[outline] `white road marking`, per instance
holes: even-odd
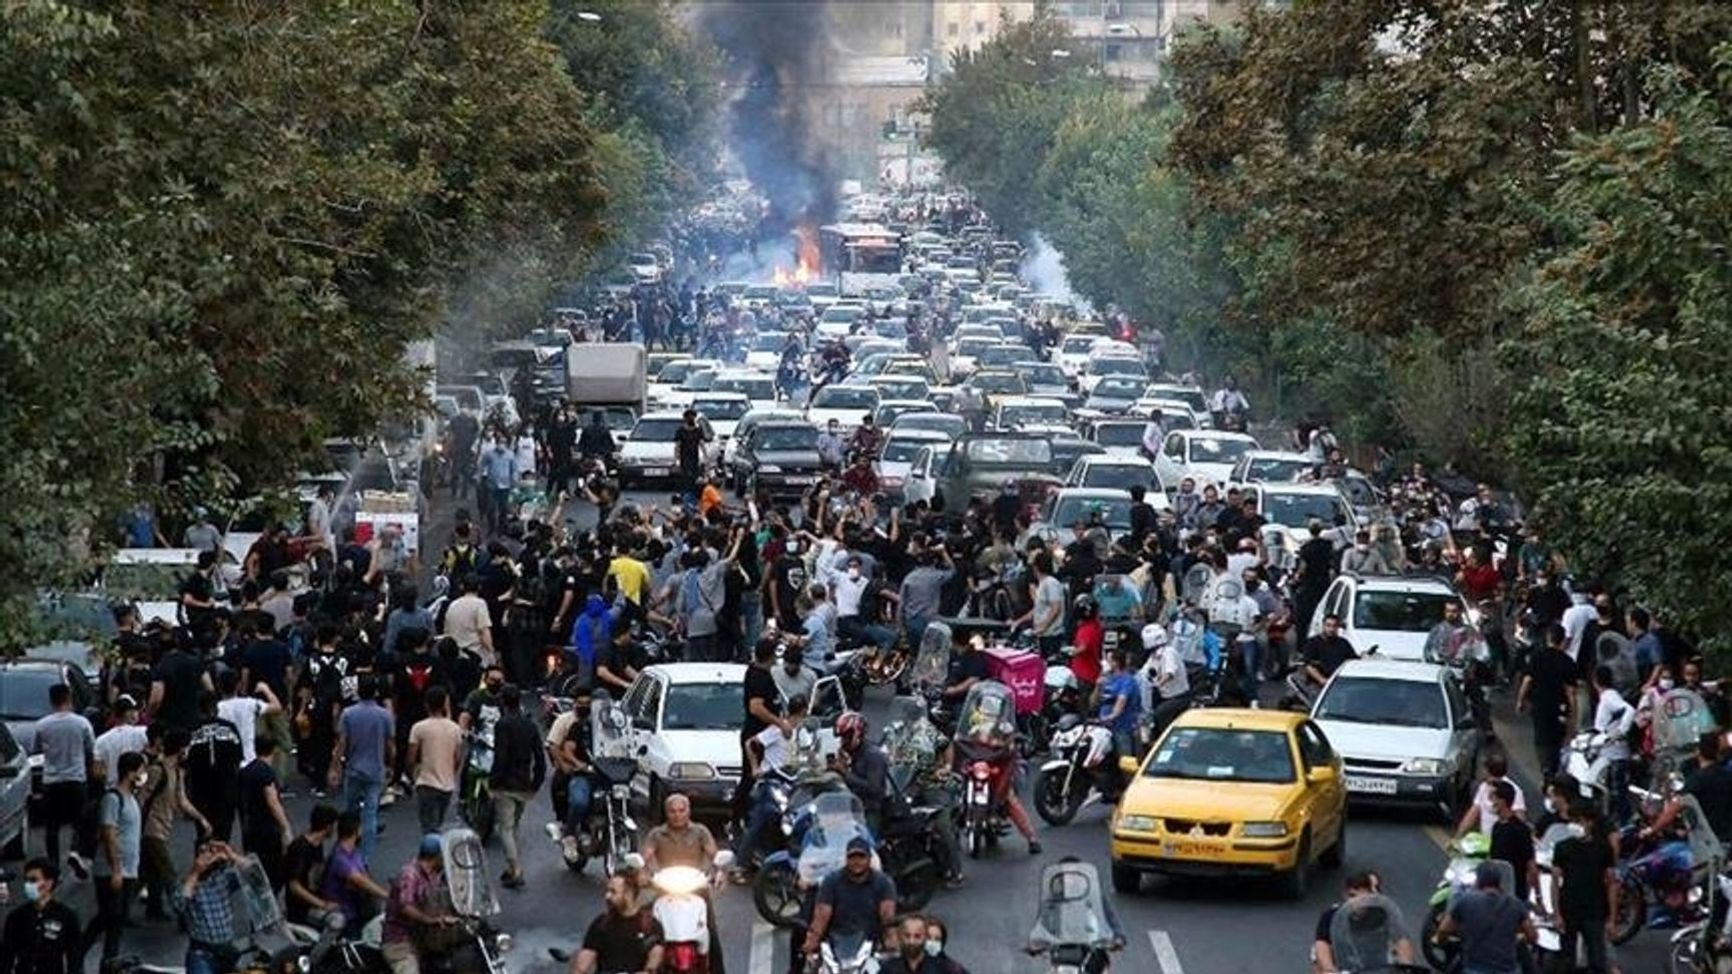
[[[1148,930],[1148,936],[1159,968],[1162,974],[1183,974],[1183,970],[1168,932],[1161,930]]]
[[[774,941],[773,936],[775,928],[760,919],[753,922],[750,949],[749,970],[750,974],[770,974],[773,964]]]

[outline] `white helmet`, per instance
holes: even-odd
[[[1169,641],[1169,637],[1165,628],[1160,623],[1149,623],[1142,628],[1141,635],[1144,650],[1152,651],[1165,647]]]

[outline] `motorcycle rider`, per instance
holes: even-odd
[[[1101,682],[1097,685],[1094,696],[1100,721],[1112,729],[1116,756],[1141,756],[1136,740],[1136,730],[1142,710],[1142,695],[1136,675],[1129,667],[1127,654],[1119,647],[1108,652]]]
[[[662,962],[662,928],[650,910],[642,908],[637,889],[629,876],[617,874],[608,878],[604,895],[605,911],[592,922],[586,931],[580,949],[571,957],[570,974],[611,974],[616,971],[634,974],[659,970]]]
[[[1148,655],[1143,672],[1146,680],[1153,690],[1151,696],[1150,741],[1157,741],[1168,725],[1191,704],[1192,696],[1189,675],[1176,643],[1169,638],[1164,628],[1157,623],[1150,623],[1144,627],[1141,634],[1144,648]]]
[[[886,736],[894,751],[888,757],[894,764],[912,768],[908,790],[903,796],[910,805],[937,808],[944,812],[936,818],[940,839],[945,848],[946,861],[940,864],[944,871],[947,888],[958,888],[963,884],[962,865],[963,859],[957,832],[956,816],[950,813],[957,803],[957,792],[953,767],[952,745],[939,731],[928,716],[924,702],[914,697],[899,697],[892,701],[891,724]]]
[[[578,449],[580,455],[583,459],[601,462],[605,467],[611,460],[616,448],[613,436],[606,425],[604,413],[599,409],[592,412],[590,421],[584,428],[579,438]]]
[[[888,795],[888,758],[882,747],[868,739],[868,722],[864,715],[856,712],[847,712],[837,718],[834,728],[840,747],[831,760],[832,770],[840,774],[849,790],[860,799],[865,811],[869,828],[877,835],[882,829],[884,808]]]
[[[1352,644],[1340,634],[1341,619],[1338,614],[1330,613],[1323,618],[1321,633],[1307,640],[1299,652],[1305,677],[1313,692],[1320,690],[1342,664],[1357,657]]]
[[[663,804],[664,823],[649,830],[640,844],[640,854],[644,861],[644,868],[638,873],[639,885],[648,885],[655,874],[663,868],[678,865],[688,866],[710,874],[716,857],[717,844],[708,827],[692,820],[690,800],[685,794],[675,793],[666,798]],[[712,897],[708,885],[700,892],[706,903],[706,923],[711,936],[707,954],[712,974],[725,974],[723,957]]]
[[[751,858],[765,829],[775,821],[776,810],[770,787],[771,781],[788,767],[792,755],[793,737],[808,715],[808,698],[797,696],[787,701],[785,720],[768,724],[747,741],[748,774],[754,781],[750,810],[734,848],[736,863],[730,877],[736,883],[744,883],[749,875]]]
[[[882,435],[871,413],[865,413],[862,419],[861,425],[856,428],[848,439],[848,453],[856,458],[864,456],[869,460],[877,456],[882,446]]]
[[[436,895],[442,888],[443,852],[441,838],[435,834],[427,834],[421,840],[416,857],[406,864],[392,883],[386,905],[380,948],[393,974],[420,974],[422,949],[433,949],[428,941],[436,932],[457,922],[456,916],[436,906],[442,898]]]
[[[895,926],[896,894],[894,882],[886,875],[872,866],[872,845],[863,837],[857,836],[848,840],[844,867],[824,877],[817,889],[812,916],[800,952],[809,958],[817,953],[826,936],[831,932],[866,936],[879,941],[882,946],[893,949],[896,945],[896,930]]]
[[[918,914],[909,914],[902,917],[898,926],[898,953],[879,966],[879,974],[967,974],[966,969],[942,952],[943,940],[928,940],[928,918]]]
[[[554,800],[556,816],[564,828],[560,838],[568,853],[575,853],[581,837],[587,834],[591,804],[595,783],[592,763],[593,729],[591,725],[592,697],[588,687],[578,687],[573,702],[572,709],[556,718],[545,739],[553,771],[550,795]],[[550,828],[557,833],[560,827],[557,823]]]
[[[1538,936],[1526,904],[1502,888],[1501,869],[1491,861],[1476,866],[1474,888],[1456,897],[1436,929],[1433,938],[1438,943],[1455,936],[1460,938],[1461,970],[1475,974],[1517,974],[1521,967],[1517,946],[1518,942],[1532,943]]]

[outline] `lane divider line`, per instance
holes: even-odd
[[[773,941],[774,927],[760,919],[753,922],[749,959],[749,974],[770,974],[773,966],[774,940]]]
[[[1183,974],[1183,969],[1168,932],[1161,930],[1148,930],[1148,937],[1159,968],[1162,974]]]

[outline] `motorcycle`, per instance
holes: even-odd
[[[1617,868],[1620,884],[1618,906],[1609,937],[1614,946],[1625,944],[1644,928],[1686,927],[1706,917],[1714,877],[1723,860],[1723,849],[1693,796],[1678,795],[1683,838],[1639,838],[1639,822],[1627,828],[1619,843],[1620,852],[1628,852]],[[1633,788],[1633,792],[1650,799],[1659,797]]]
[[[1039,769],[1034,788],[1034,802],[1037,813],[1049,825],[1060,826],[1068,824],[1082,808],[1093,802],[1115,803],[1127,780],[1119,766],[1113,734],[1107,726],[1095,721],[1085,722],[1073,714],[1061,718],[1058,731],[1052,739],[1051,756]]]
[[[629,724],[623,710],[605,701],[593,711],[595,752],[590,762],[592,783],[591,810],[584,834],[559,834],[562,861],[574,872],[582,872],[591,857],[602,856],[604,875],[611,876],[629,869],[630,858],[638,848],[639,828],[630,813],[631,792],[630,783],[637,770],[635,757],[607,755],[610,742],[622,740]],[[600,815],[594,810],[599,803]]]
[[[1705,919],[1685,926],[1673,935],[1669,944],[1669,960],[1670,974],[1732,974],[1732,910],[1726,910],[1725,915],[1718,927]],[[1732,903],[1732,877],[1716,873],[1715,882],[1719,899]]]
[[[825,936],[816,959],[816,974],[875,974],[879,969],[877,957],[877,944],[870,937],[857,933],[832,933]]]
[[[1330,943],[1337,971],[1349,974],[1430,974],[1427,966],[1401,961],[1402,943],[1410,943],[1401,912],[1394,902],[1381,894],[1366,894],[1350,898],[1336,909],[1330,928]]]
[[[1453,854],[1428,902],[1428,910],[1422,925],[1420,944],[1425,961],[1438,971],[1450,971],[1460,948],[1455,942],[1438,943],[1434,935],[1454,898],[1461,893],[1474,888],[1476,868],[1488,859],[1491,839],[1484,833],[1475,831],[1467,834],[1451,844]]]
[[[1016,729],[1013,698],[1008,687],[992,681],[980,681],[971,687],[958,714],[953,743],[963,776],[961,843],[971,857],[977,858],[1010,830],[1003,796],[1007,789],[1005,779],[1015,758]]]
[[[948,737],[954,728],[954,710],[942,694],[948,678],[953,632],[947,622],[934,622],[928,625],[922,636],[920,648],[905,676],[910,695],[924,699],[927,704],[927,712],[933,724]]]
[[[1438,623],[1428,636],[1423,652],[1425,661],[1448,667],[1454,674],[1468,701],[1475,725],[1482,732],[1490,732],[1491,724],[1487,689],[1495,682],[1491,649],[1480,628],[1467,624],[1452,627],[1445,623]]]
[[[1092,864],[1074,861],[1052,864],[1043,870],[1041,879],[1042,901],[1025,949],[1031,956],[1045,956],[1050,974],[1100,974],[1110,968],[1110,953],[1123,948],[1123,939],[1102,891],[1098,873]]]
[[[846,843],[856,836],[872,840],[861,801],[851,793],[843,791],[820,795],[807,805],[789,811],[790,820],[783,822],[788,846],[764,859],[753,883],[753,901],[759,916],[774,927],[790,928],[800,915],[806,889],[813,887],[832,871],[843,866]],[[883,862],[874,854],[874,868],[880,868]]]
[[[460,817],[485,843],[491,836],[495,825],[494,807],[489,784],[489,777],[493,760],[492,737],[492,723],[487,723],[487,734],[472,731],[466,734],[466,756],[460,783],[459,808]]]
[[[1560,767],[1578,783],[1580,796],[1589,800],[1603,813],[1608,809],[1610,762],[1604,752],[1610,741],[1606,734],[1590,730],[1576,733],[1565,745]]]
[[[711,968],[708,952],[711,938],[708,922],[708,907],[700,891],[712,881],[702,870],[686,865],[662,867],[650,880],[660,892],[652,908],[652,914],[662,929],[663,971],[669,974],[708,974]],[[733,853],[723,850],[716,853],[714,861],[717,876],[733,865]]]

